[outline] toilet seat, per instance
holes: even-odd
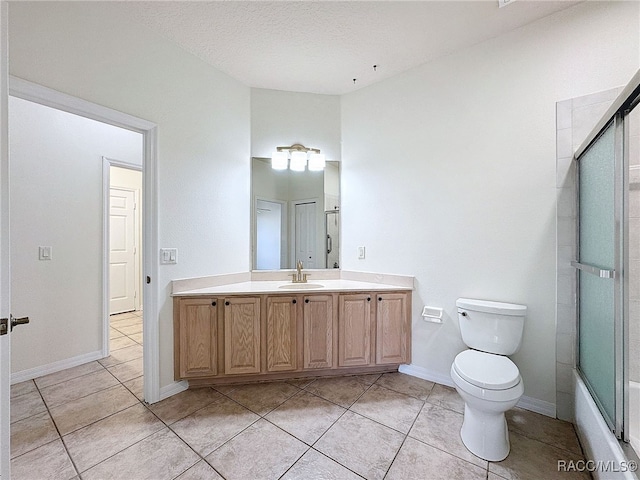
[[[520,375],[517,367],[508,357],[474,350],[466,350],[456,356],[453,365],[458,374],[465,380],[473,385],[484,389],[495,390],[504,390],[515,386],[520,380]]]

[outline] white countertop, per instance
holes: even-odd
[[[315,281],[310,277],[307,284],[293,284],[289,281],[275,281],[271,280],[265,281],[246,281],[177,292],[172,293],[173,297],[208,295],[256,294],[274,294],[283,293],[287,294],[298,293],[302,294],[307,293],[338,292],[368,291],[403,291],[412,290],[412,287],[379,283],[341,279],[324,279]],[[310,288],[311,285],[317,285],[317,287]]]

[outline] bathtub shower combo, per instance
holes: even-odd
[[[572,264],[576,270],[577,281],[576,302],[577,312],[576,357],[579,391],[583,383],[597,406],[607,427],[620,442],[628,457],[640,454],[640,188],[640,110],[637,106],[640,101],[640,71],[621,93],[575,153],[576,175],[577,237],[576,257]],[[576,395],[576,422],[579,432],[584,421],[579,393]],[[625,449],[630,444],[635,452]]]

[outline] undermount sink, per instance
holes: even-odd
[[[290,283],[279,286],[279,288],[284,289],[309,289],[324,288],[324,286],[320,284],[308,283]]]

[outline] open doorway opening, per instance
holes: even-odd
[[[105,235],[105,256],[108,263],[108,274],[105,279],[108,284],[108,313],[104,330],[108,329],[108,356],[106,361],[115,361],[122,365],[122,375],[129,377],[121,380],[127,382],[126,386],[138,396],[143,397],[143,346],[142,251],[141,247],[143,234],[142,223],[143,176],[141,166],[109,158],[103,157],[103,171],[107,174],[104,179],[105,225],[108,231]]]
[[[67,182],[69,188],[57,188],[55,195],[40,208],[31,208],[39,223],[47,222],[60,230],[60,235],[47,234],[51,229],[35,227],[25,216],[12,214],[11,219],[17,219],[13,237],[17,252],[24,246],[24,261],[32,261],[33,244],[50,246],[48,259],[32,266],[42,274],[33,277],[40,283],[28,282],[26,269],[15,278],[12,300],[19,291],[17,281],[24,279],[32,294],[28,298],[30,307],[37,310],[29,335],[13,336],[12,340],[16,347],[13,352],[11,382],[16,383],[98,360],[105,369],[127,371],[127,359],[117,363],[108,359],[110,343],[108,261],[108,202],[104,201],[105,179],[110,177],[104,169],[103,155],[127,160],[144,173],[143,185],[144,213],[140,213],[144,235],[141,239],[142,247],[145,309],[143,318],[145,343],[144,354],[135,359],[146,375],[138,377],[140,393],[148,403],[158,402],[160,395],[159,388],[158,333],[156,323],[147,321],[156,315],[156,292],[151,283],[158,270],[151,252],[156,250],[157,240],[155,234],[157,211],[155,197],[157,126],[151,122],[87,102],[35,84],[10,77],[10,100],[45,109],[61,119],[46,124],[55,126],[57,130],[43,129],[46,133],[39,144],[33,141],[34,121],[12,122],[25,134],[23,139],[14,133],[14,147],[36,150],[23,158],[39,161],[32,167],[25,164],[24,175],[14,171],[21,178],[12,178],[12,191],[28,195],[27,199],[46,200],[43,192]],[[67,144],[69,148],[85,148],[91,139],[109,140],[102,149],[89,148],[81,155],[66,153],[54,158],[58,145],[75,123],[81,123],[97,130],[94,135],[80,135]],[[113,141],[111,131],[134,135],[138,154],[132,161],[122,148],[128,141]],[[71,237],[94,252],[81,259],[82,249],[64,247],[62,241]],[[50,275],[54,280],[49,288],[40,288],[46,273],[63,267],[63,275]],[[78,294],[63,294],[60,290],[69,286],[76,277],[81,279]],[[20,201],[11,201],[14,206],[25,208],[31,204]],[[33,181],[36,173],[45,179],[40,185]],[[43,142],[50,142],[54,148],[40,148]],[[64,218],[57,222],[54,213],[62,212]],[[23,178],[26,189],[16,188]],[[52,201],[63,200],[59,209]],[[72,207],[80,211],[77,215],[70,212]],[[31,348],[20,349],[21,342]],[[33,295],[36,286],[41,295]],[[88,174],[98,181],[89,181]],[[142,305],[142,290],[138,298]],[[78,308],[71,307],[82,302]],[[38,311],[41,302],[44,308]]]

